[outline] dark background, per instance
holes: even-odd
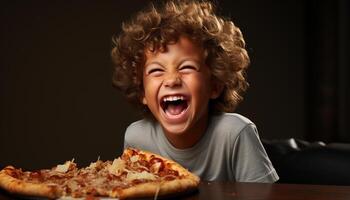
[[[146,0],[110,1],[36,1],[1,1],[0,6],[1,13],[0,110],[0,167],[11,164],[28,169],[50,167],[58,163],[73,158],[81,165],[85,165],[99,157],[104,160],[112,159],[121,153],[124,133],[126,126],[141,117],[116,89],[111,84],[112,66],[110,59],[111,37],[120,30],[121,23],[147,4]],[[218,1],[218,11],[223,15],[231,18],[244,34],[251,59],[251,65],[248,72],[250,87],[237,111],[251,119],[258,127],[261,137],[265,139],[283,139],[292,137],[312,141],[321,140],[327,142],[350,142],[349,129],[349,70],[349,3],[345,0],[310,0],[264,1],[244,0],[235,1]]]

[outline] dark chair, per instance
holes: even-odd
[[[264,146],[280,178],[278,182],[283,183],[308,184],[333,185],[350,185],[350,144],[344,143],[337,143],[327,144],[320,142],[309,143],[309,142],[292,138],[287,140],[262,140]]]

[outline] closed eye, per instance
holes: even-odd
[[[197,67],[192,65],[185,65],[181,67],[180,66],[180,71],[183,72],[187,73],[188,72],[189,73],[195,71],[197,71]]]
[[[147,75],[158,76],[160,75],[165,71],[161,68],[152,68],[147,71],[146,72]]]

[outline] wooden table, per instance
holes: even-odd
[[[316,185],[281,184],[246,183],[218,182],[201,182],[198,192],[174,198],[172,199],[197,200],[350,200],[350,186],[338,186]],[[4,200],[17,199],[1,191],[0,190],[0,200]]]
[[[211,200],[277,200],[350,200],[350,186],[339,186],[317,185],[309,185],[287,184],[275,184],[253,183],[233,183],[227,182],[223,183],[215,182],[204,182],[200,184],[199,193],[188,197],[183,199],[190,200],[202,200],[206,199]]]

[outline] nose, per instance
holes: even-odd
[[[168,73],[166,77],[165,75],[164,82],[163,81],[164,85],[164,86],[169,87],[174,87],[179,86],[183,83],[182,82],[180,75],[177,73],[169,73],[169,75]]]

